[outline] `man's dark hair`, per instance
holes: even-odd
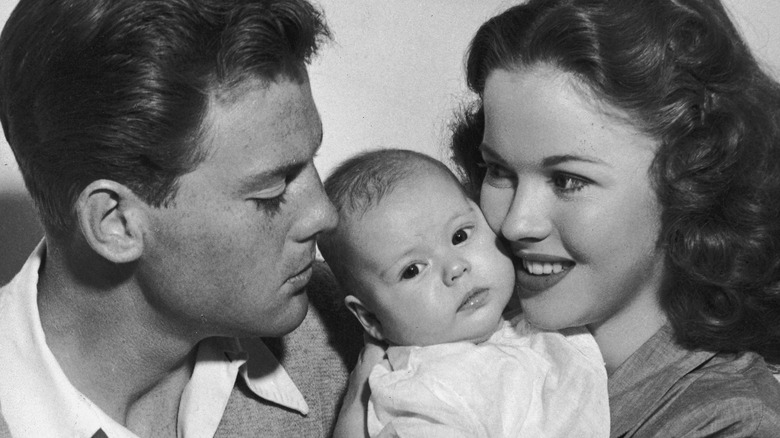
[[[8,20],[0,38],[0,120],[47,233],[56,236],[67,236],[74,228],[73,204],[83,189],[94,180],[109,179],[124,184],[147,203],[159,208],[175,196],[178,177],[193,170],[208,154],[199,143],[203,132],[202,124],[210,99],[228,100],[238,86],[252,80],[264,84],[283,79],[302,83],[307,80],[305,66],[329,32],[320,12],[304,0],[21,0]]]

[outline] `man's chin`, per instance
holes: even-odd
[[[274,314],[270,315],[263,321],[258,321],[259,325],[253,328],[253,337],[280,337],[290,333],[299,327],[303,322],[309,310],[309,300],[304,290],[300,293],[295,295],[288,304],[287,307]]]

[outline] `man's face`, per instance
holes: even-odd
[[[194,171],[181,177],[177,194],[170,206],[151,210],[151,227],[145,235],[145,246],[138,272],[147,301],[166,323],[190,336],[203,337],[217,335],[242,336],[279,336],[298,326],[306,314],[308,302],[303,289],[310,278],[317,234],[336,225],[337,216],[323,189],[312,160],[322,140],[321,122],[308,84],[281,80],[270,84],[256,83],[241,89],[230,102],[212,97],[204,123],[206,134],[202,142],[208,157]]]

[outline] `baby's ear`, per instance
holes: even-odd
[[[360,299],[352,295],[347,295],[344,300],[346,306],[355,316],[369,335],[378,340],[384,340],[382,333],[381,323],[371,311],[367,309]]]

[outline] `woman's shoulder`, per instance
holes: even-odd
[[[609,392],[613,437],[677,436],[684,437],[711,436],[776,436],[780,426],[780,386],[760,355],[750,352],[735,354],[698,350],[689,350],[676,343],[670,327],[666,326],[660,330],[615,371],[609,376]]]
[[[674,422],[681,426],[680,434],[674,433],[669,436],[709,436],[715,434],[722,436],[776,437],[780,430],[780,385],[768,369],[762,358],[755,353],[745,353],[738,355],[718,354],[698,370],[691,372],[687,378],[691,380],[678,395],[670,400],[667,409],[678,417],[687,412],[690,420],[686,426],[686,421]]]
[[[729,436],[776,437],[780,428],[780,385],[759,355],[752,353],[730,354],[719,353],[679,378],[654,405],[651,413],[630,432],[612,436],[678,436],[682,437]]]
[[[780,385],[759,354],[746,352],[739,354],[718,354],[700,368],[690,373],[691,382],[685,395],[686,403],[697,404],[704,408],[717,405],[720,412],[731,410],[735,419],[755,417],[757,421],[772,418],[778,427],[774,432],[780,431]]]

